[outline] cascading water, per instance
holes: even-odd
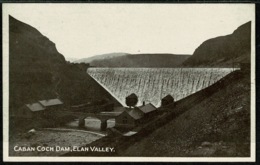
[[[123,105],[126,106],[125,101],[125,97],[131,94],[131,93],[135,93],[138,97],[138,104],[136,105],[141,105],[143,101],[151,103],[159,108],[161,99],[165,96],[169,94],[173,96],[176,101],[207,87],[211,85],[234,70],[233,68],[88,68],[87,73],[91,76],[109,92]]]

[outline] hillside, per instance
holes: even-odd
[[[226,36],[222,36],[210,39],[204,42],[196,49],[191,57],[186,60],[183,64],[183,66],[188,67],[213,67],[211,66],[218,67],[232,67],[233,63],[246,62],[250,62],[251,42],[251,21],[244,24],[239,27],[231,34]]]
[[[131,145],[131,146],[120,154],[127,156],[208,156],[242,156],[240,157],[249,156],[250,146],[250,80],[249,75],[243,75],[237,71],[229,75],[213,86],[186,98],[178,102],[176,109],[171,108],[171,111],[175,111],[188,105],[191,107],[186,107],[188,110],[175,119],[153,132],[149,135]]]
[[[89,152],[69,152],[63,156],[132,156],[136,157],[140,156],[167,157],[246,157],[250,156],[250,75],[239,71],[235,71],[214,84],[213,85],[176,102],[176,105],[169,105],[168,107],[158,109],[161,111],[165,111],[162,115],[158,115],[157,119],[152,121],[141,129],[138,133],[132,136],[127,136],[113,135],[102,138],[85,146],[91,146],[102,147],[111,146],[115,148],[116,152],[105,153]]]
[[[115,57],[124,56],[128,54],[126,53],[106,53],[108,54],[104,54],[92,56],[87,58],[79,59],[78,59],[73,62],[78,63],[91,63],[95,60],[103,60],[110,59]]]
[[[81,62],[90,63],[91,66],[102,67],[134,67],[138,68],[147,67],[158,67],[162,68],[169,67],[177,67],[189,57],[191,56],[187,55],[164,54],[119,54],[121,55],[113,56],[114,57],[109,56],[107,57],[99,58],[99,56],[94,56],[91,60],[89,59],[75,61],[77,62]]]
[[[9,53],[9,69],[9,81],[10,109],[11,113],[15,113],[21,106],[27,103],[31,103],[39,100],[48,99],[59,97],[63,100],[66,105],[76,104],[100,99],[106,99],[115,101],[109,93],[108,93],[99,85],[86,73],[87,65],[81,64],[71,64],[65,61],[65,58],[58,52],[54,43],[44,36],[36,29],[22,22],[21,22],[10,16],[9,19]]]

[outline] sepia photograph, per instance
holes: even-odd
[[[188,161],[255,162],[255,4],[110,4],[22,3],[3,3],[3,9],[3,122],[3,144],[4,148],[3,155],[4,161],[92,161],[165,162]]]

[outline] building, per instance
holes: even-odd
[[[150,117],[154,116],[155,113],[156,115],[157,109],[154,105],[150,103],[145,105],[145,102],[143,102],[143,105],[138,107],[135,107],[135,106],[138,101],[138,97],[133,93],[132,94],[126,97],[126,104],[131,108],[120,107],[122,108],[117,108],[117,111],[122,111],[122,113],[116,117],[115,122],[116,122],[115,127],[119,127],[132,128],[137,126],[142,123],[144,123],[147,121],[149,121]]]
[[[48,100],[43,100],[30,104],[26,104],[20,108],[18,112],[15,114],[12,115],[15,117],[28,118],[43,117],[47,115],[52,115],[52,113],[53,111],[61,109],[63,106],[63,102],[59,99],[50,99]]]
[[[116,122],[115,127],[119,127],[132,128],[138,125],[142,122],[141,119],[143,118],[144,114],[139,108],[125,108],[125,109],[121,114],[116,117],[115,122]]]
[[[46,109],[44,106],[37,102],[36,103],[28,104],[24,105],[21,109],[20,108],[16,115],[17,117],[28,118],[36,118],[43,117],[45,113],[45,109]]]
[[[162,97],[161,103],[161,107],[174,103],[174,98],[170,95],[165,96],[163,99]]]
[[[46,111],[52,111],[59,110],[63,107],[63,103],[60,99],[56,98],[58,99],[54,99],[42,100],[38,102],[46,108]]]
[[[151,116],[152,116],[157,113],[157,109],[153,104],[149,103],[149,104],[138,107],[132,108],[123,108],[125,109],[120,115],[116,117],[115,122],[116,120],[116,127],[120,127],[131,128],[138,126],[138,125],[143,123],[149,120]]]
[[[146,118],[151,116],[155,114],[157,109],[153,104],[150,103],[139,107],[138,107],[144,114],[145,116],[144,117]]]

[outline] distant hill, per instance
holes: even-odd
[[[110,59],[116,57],[127,55],[129,54],[127,53],[109,53],[105,54],[97,55],[91,57],[80,59],[74,61],[74,63],[91,63],[95,60],[101,60]]]
[[[90,63],[91,66],[102,67],[162,67],[160,68],[167,67],[176,67],[178,66],[188,58],[191,56],[187,55],[164,54],[119,54],[121,55],[113,56],[109,56],[104,55],[102,59],[97,56],[92,57],[91,60],[87,59],[83,60],[79,60],[76,62],[81,62]]]
[[[21,106],[27,103],[31,103],[39,100],[48,99],[59,97],[68,105],[91,101],[98,99],[108,99],[114,101],[111,95],[107,92],[86,73],[87,65],[83,64],[71,64],[65,61],[65,57],[57,51],[55,44],[33,27],[17,20],[10,15],[9,20],[9,82],[10,110],[15,109],[16,110]]]
[[[246,62],[250,62],[251,42],[251,21],[242,25],[235,30],[232,34],[224,36],[222,36],[210,39],[202,43],[195,51],[191,57],[186,60],[183,64],[183,66],[190,67],[212,67],[210,66],[219,67],[232,67],[233,63]]]

